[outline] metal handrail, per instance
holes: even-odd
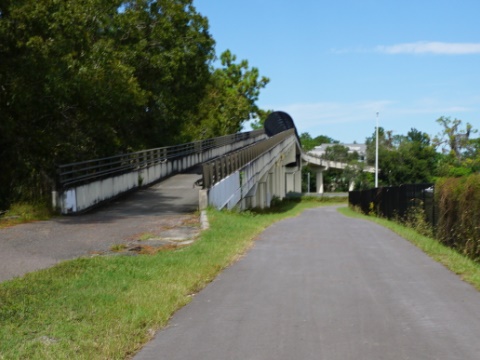
[[[108,157],[61,165],[57,167],[58,178],[57,178],[58,188],[67,188],[77,184],[91,182],[100,179],[106,178],[113,175],[117,175],[148,167],[174,159],[189,155],[202,153],[209,150],[251,138],[255,138],[264,134],[264,129],[234,134],[172,146],[151,149]]]
[[[246,165],[274,147],[289,137],[295,135],[295,129],[290,129],[280,133],[261,142],[256,143],[244,148],[218,158],[209,162],[203,164],[203,188],[210,188],[215,184]]]

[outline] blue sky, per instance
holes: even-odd
[[[480,129],[480,0],[338,0],[334,1],[308,0],[194,0],[194,5],[200,13],[209,19],[210,31],[216,42],[216,51],[218,55],[228,48],[236,55],[238,60],[247,59],[251,67],[257,67],[262,75],[270,78],[270,83],[262,90],[258,104],[260,108],[286,111],[292,116],[300,133],[308,132],[313,136],[326,135],[345,143],[356,141],[361,143],[374,132],[377,112],[380,126],[401,136],[413,128],[434,136],[442,130],[435,120],[442,116],[461,119],[464,123],[469,122],[476,129]]]

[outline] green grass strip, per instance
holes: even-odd
[[[124,359],[133,354],[152,337],[156,330],[166,325],[172,314],[191,300],[192,296],[215,278],[218,273],[233,262],[251,246],[255,237],[271,224],[282,219],[300,214],[303,210],[321,205],[318,199],[302,200],[280,202],[274,209],[261,212],[222,212],[209,210],[210,229],[203,232],[198,240],[190,246],[176,250],[160,252],[155,255],[121,256],[100,256],[66,261],[54,267],[40,271],[0,284],[0,359]]]
[[[385,227],[391,230],[412,243],[422,250],[430,257],[444,265],[453,272],[461,277],[465,281],[473,285],[476,289],[480,290],[480,264],[465,256],[459,253],[453,249],[442,244],[437,240],[421,235],[413,229],[402,225],[396,222],[381,218],[361,214],[347,207],[341,207],[338,211],[347,216],[369,220]]]

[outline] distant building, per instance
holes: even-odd
[[[320,157],[325,154],[327,148],[331,147],[332,146],[339,145],[349,148],[348,153],[350,154],[356,152],[358,153],[359,157],[359,161],[365,162],[366,160],[366,145],[364,144],[322,144],[319,146],[317,146],[309,152],[311,155]]]

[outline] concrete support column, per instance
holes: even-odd
[[[283,175],[284,193],[285,197],[289,192],[301,193],[302,189],[302,176],[301,167],[289,168],[283,167]]]
[[[294,187],[293,191],[299,193],[303,192],[302,191],[302,174],[301,167],[300,167],[297,172],[294,173],[295,180],[294,181]]]
[[[291,191],[294,191],[295,187],[295,173],[285,173],[285,192],[287,193]]]
[[[249,209],[257,207],[256,206],[256,196],[252,196],[248,197],[244,197],[241,202],[241,210]]]
[[[279,181],[279,196],[281,199],[285,198],[287,192],[286,191],[286,186],[285,177],[286,171],[284,164],[281,164],[280,168],[279,169],[278,179]]]
[[[256,196],[256,203],[255,205],[262,209],[265,208],[266,198],[266,182],[259,182],[258,184]]]
[[[278,194],[278,173],[277,168],[274,167],[274,172],[270,174],[271,180],[270,182],[271,186],[271,190],[269,194],[268,201],[267,200],[269,207],[270,205],[271,199]]]
[[[323,194],[324,192],[323,174],[323,170],[317,170],[316,177],[317,193]]]
[[[262,199],[262,208],[268,208],[270,205],[270,200],[272,195],[273,187],[273,182],[274,178],[272,174],[270,173],[269,173],[264,183],[264,189],[265,189],[263,198]]]
[[[274,166],[273,181],[273,188],[271,194],[271,198],[273,198],[273,196],[279,196],[279,191],[280,187],[278,175],[279,175],[279,169],[280,163],[278,163]]]
[[[355,187],[355,182],[352,178],[352,180],[350,180],[349,185],[349,191],[353,191]]]

